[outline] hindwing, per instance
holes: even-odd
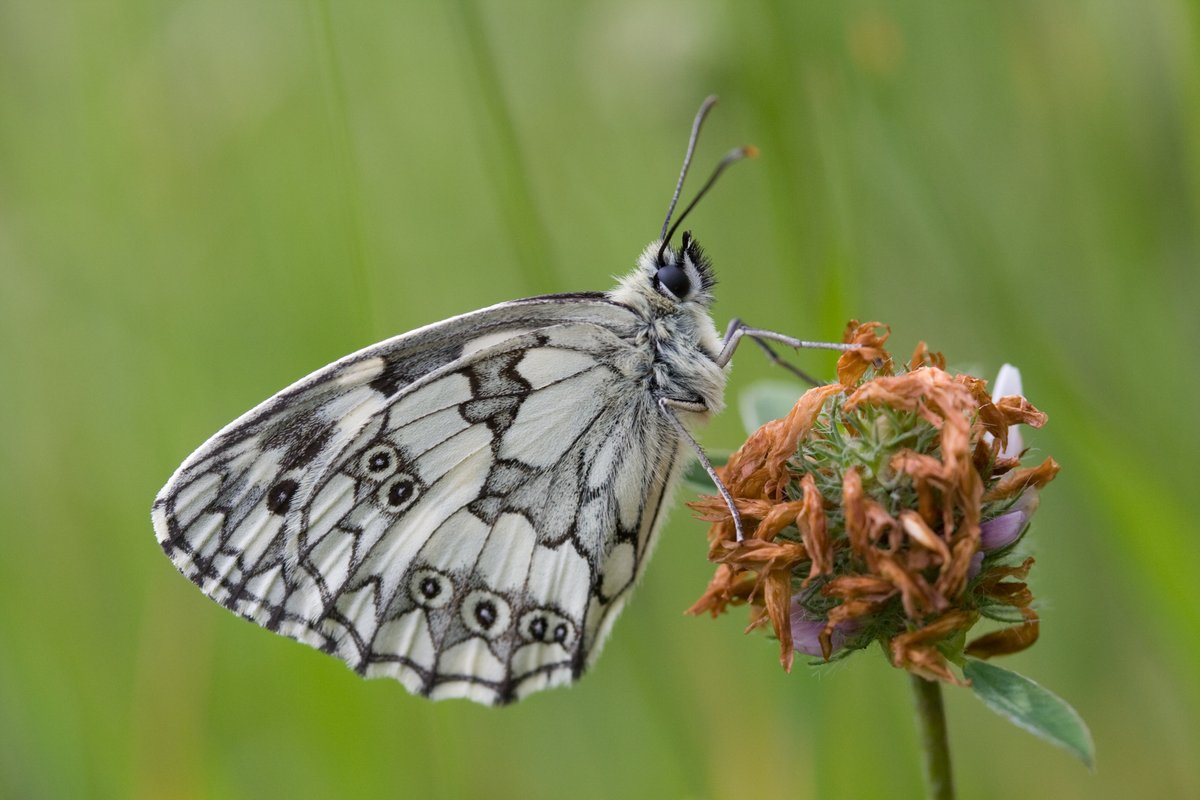
[[[648,358],[633,339],[637,320],[630,309],[596,295],[561,295],[503,304],[396,337],[342,359],[281,392],[219,432],[185,461],[157,497],[152,513],[159,542],[180,571],[221,604],[261,625],[336,655],[366,677],[392,676],[416,694],[500,703],[576,678],[595,655],[649,553],[671,478],[679,472],[679,440],[660,415],[641,375]]]

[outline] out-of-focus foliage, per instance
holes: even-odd
[[[1199,795],[1200,572],[1189,467],[1199,435],[1195,354],[1199,274],[1200,67],[1196,5],[1182,2],[832,3],[646,1],[409,3],[230,0],[0,2],[0,413],[6,436],[0,451],[0,795],[16,797],[573,797],[916,796],[921,782],[906,680],[877,659],[788,675],[741,637],[742,619],[696,620],[681,613],[707,583],[705,527],[677,508],[648,574],[596,668],[580,685],[501,710],[413,699],[392,682],[362,682],[336,660],[253,627],[206,600],[157,551],[147,513],[153,495],[187,453],[223,424],[304,373],[374,340],[465,310],[532,293],[606,288],[658,231],[695,107],[711,91],[722,96],[696,156],[700,172],[735,144],[757,143],[763,157],[735,167],[689,221],[723,279],[715,312],[810,338],[837,338],[847,318],[889,320],[899,352],[924,339],[983,376],[1012,361],[1051,423],[1026,439],[1064,465],[1032,528],[1042,641],[1005,664],[1060,692],[1090,723],[1097,743],[1096,775],[997,718],[964,693],[948,698],[956,771],[963,797],[1178,797]],[[739,354],[730,392],[776,374],[752,348]],[[703,434],[711,447],[735,447],[741,428],[732,410]],[[808,352],[794,359],[804,369],[830,376],[832,357]]]

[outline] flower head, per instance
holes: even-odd
[[[1006,364],[991,395],[980,378],[946,372],[944,357],[919,345],[907,365],[897,370],[884,346],[889,334],[879,323],[850,323],[845,340],[862,345],[838,360],[839,382],[805,392],[788,415],[756,430],[720,471],[741,517],[747,538],[738,542],[729,508],[716,496],[691,504],[710,523],[709,558],[719,566],[707,590],[690,611],[717,614],[738,603],[752,606],[751,629],[769,624],[780,643],[782,664],[790,669],[795,651],[831,660],[881,641],[893,665],[926,677],[960,683],[949,664],[966,654],[982,657],[1021,650],[1037,639],[1037,618],[1025,579],[1033,559],[1017,563],[1012,553],[1037,506],[1037,493],[1059,470],[1052,458],[1035,467],[1021,467],[1022,444],[1016,425],[1042,426],[1047,418],[1020,395],[1020,373]],[[1015,624],[965,644],[966,632],[984,616]]]

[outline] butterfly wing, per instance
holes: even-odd
[[[669,486],[681,460],[678,436],[663,422],[643,381],[652,356],[637,346],[638,318],[627,308],[597,295],[569,295],[506,303],[399,336],[337,361],[268,400],[218,433],[186,460],[157,497],[152,513],[158,539],[179,570],[221,604],[261,625],[339,656],[364,676],[393,676],[416,694],[499,703],[575,679],[593,658],[646,560]]]

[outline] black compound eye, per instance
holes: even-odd
[[[674,264],[668,264],[659,268],[656,274],[656,280],[677,299],[682,299],[687,296],[690,289],[690,282],[685,271]]]

